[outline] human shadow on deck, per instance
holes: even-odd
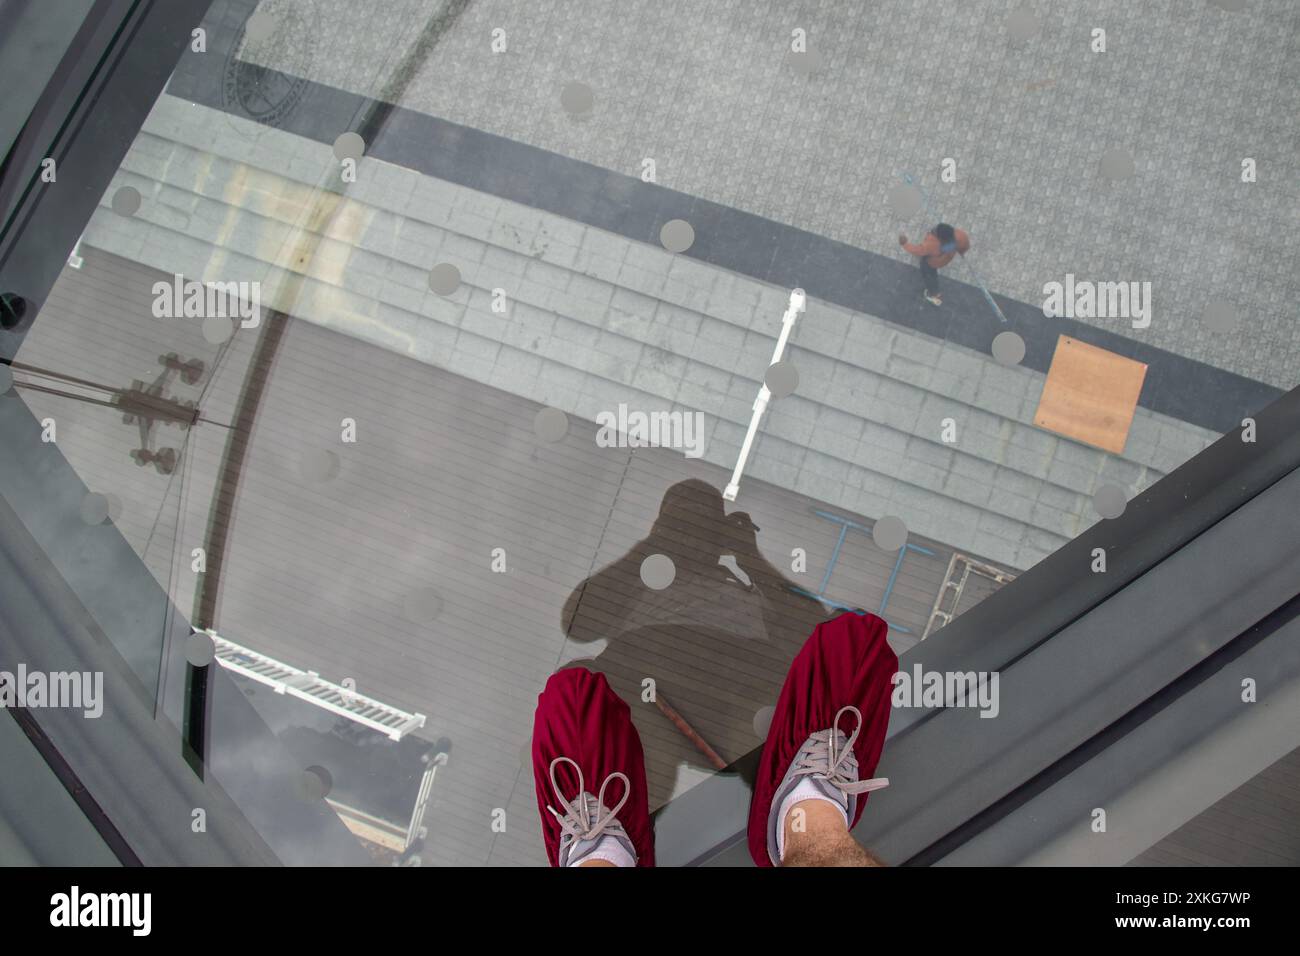
[[[650,532],[627,553],[581,583],[564,603],[562,622],[566,635],[579,645],[604,640],[607,646],[596,656],[570,662],[605,674],[612,688],[628,703],[643,743],[652,810],[670,799],[682,762],[698,774],[719,769],[718,761],[705,754],[708,748],[730,765],[761,744],[767,727],[758,712],[775,704],[791,661],[814,628],[829,617],[821,602],[793,591],[794,583],[762,556],[757,543],[758,528],[744,511],[727,513],[719,490],[694,478],[669,487]],[[641,580],[642,561],[659,554],[672,560],[676,573],[668,587],[656,590]],[[654,681],[655,700],[649,700],[647,679]],[[689,737],[692,730],[706,745]]]

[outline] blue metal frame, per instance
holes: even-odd
[[[813,509],[813,514],[842,525],[833,553],[822,580],[819,590],[815,593],[795,585],[789,586],[793,592],[816,599],[837,610],[858,612],[860,607],[843,604],[826,596],[827,587],[850,528],[855,528],[870,535],[875,522],[868,526],[828,512]],[[906,542],[898,551],[898,555],[888,580],[879,609],[875,613],[885,621],[891,629],[908,634],[913,633],[911,629],[901,625],[890,624],[885,614],[891,594],[906,555],[909,549],[928,556],[935,556],[935,551]]]

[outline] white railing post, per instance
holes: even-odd
[[[727,501],[735,501],[738,493],[740,481],[763,415],[770,401],[771,393],[765,382],[761,387],[753,406],[753,411],[746,435],[730,480],[722,494]],[[789,305],[782,319],[782,328],[769,367],[780,362],[794,324],[797,318],[805,309],[806,300],[804,290],[796,288],[791,293]]]

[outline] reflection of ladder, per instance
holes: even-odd
[[[423,774],[405,839],[405,847],[410,847],[416,840],[424,837],[426,832],[423,823],[437,769],[446,765],[448,758],[447,752],[439,752],[430,759],[429,765]]]
[[[935,599],[927,625],[921,639],[927,638],[931,633],[947,624],[957,615],[960,602],[969,579],[972,573],[988,578],[1000,586],[1014,580],[1015,575],[988,564],[958,553],[953,552],[943,582]],[[945,600],[951,596],[951,602],[945,606]]]
[[[227,640],[209,629],[204,631],[214,642],[216,660],[222,667],[271,687],[279,694],[288,693],[384,734],[392,740],[399,740],[411,731],[424,726],[425,715],[406,712],[354,692],[347,688],[322,679],[316,672],[301,670]]]
[[[402,863],[397,861],[428,834],[423,822],[429,804],[436,771],[448,763],[448,754],[444,751],[431,756],[422,774],[411,817],[404,832],[401,826],[327,797],[326,801],[352,833],[364,841],[389,851],[398,857],[392,865],[421,866],[419,853],[411,853]]]

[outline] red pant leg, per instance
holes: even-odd
[[[653,830],[649,812],[643,750],[627,704],[614,693],[603,676],[577,666],[558,671],[550,677],[539,699],[534,721],[532,755],[536,789],[544,839],[550,864],[556,866],[561,832],[558,820],[546,809],[549,804],[562,812],[550,783],[549,770],[552,759],[561,756],[572,758],[581,768],[586,790],[595,796],[608,775],[617,771],[625,773],[631,782],[630,796],[617,816],[636,849],[638,867],[654,866]],[[578,794],[578,781],[571,765],[561,763],[555,775],[565,798],[572,803]],[[612,805],[622,796],[622,784],[618,780],[609,786],[606,803]]]
[[[818,625],[792,663],[776,706],[760,763],[751,804],[748,832],[749,851],[757,866],[772,866],[768,856],[767,829],[773,797],[796,753],[812,733],[829,728],[839,708],[853,704],[863,713],[863,727],[854,747],[861,780],[872,777],[884,746],[891,706],[892,678],[897,670],[897,657],[887,643],[888,625],[876,615],[847,612],[832,620]],[[869,794],[859,795],[851,828],[858,823]]]

